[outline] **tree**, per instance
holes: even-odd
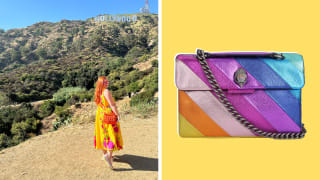
[[[0,135],[0,150],[9,146],[10,146],[10,140],[11,140],[6,134],[2,133]]]
[[[10,103],[10,99],[9,98],[5,93],[0,91],[0,106],[4,105],[8,105]]]
[[[16,143],[22,142],[23,141],[27,139],[28,137],[27,133],[30,131],[31,127],[27,122],[17,122],[19,123],[15,123],[12,125],[11,132],[14,135],[14,139]]]
[[[140,90],[139,86],[137,82],[132,82],[134,83],[129,84],[126,89],[127,91],[127,93],[132,93],[130,92],[134,93],[138,92]]]

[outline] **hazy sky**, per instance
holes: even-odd
[[[74,20],[84,20],[91,17],[94,17],[100,14],[110,14],[114,15],[119,14],[125,14],[138,13],[141,7],[143,7],[145,3],[145,0],[0,0],[0,28],[7,30],[9,29],[25,27],[41,21],[57,22],[63,19]],[[158,14],[158,0],[149,0],[149,4],[151,12]]]

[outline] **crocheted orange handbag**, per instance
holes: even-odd
[[[102,123],[107,124],[116,124],[118,118],[116,114],[112,111],[110,112],[112,113],[106,113],[104,112]],[[107,110],[105,109],[109,107],[108,105],[108,107],[104,107],[102,103],[100,101],[100,106],[103,110]]]

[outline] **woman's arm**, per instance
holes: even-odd
[[[104,95],[108,102],[113,112],[118,116],[119,116],[118,109],[117,111],[116,103],[115,103],[111,93],[107,88],[103,93],[104,93]]]

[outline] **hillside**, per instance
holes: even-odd
[[[84,87],[88,90],[93,87],[97,76],[100,75],[110,75],[110,80],[124,80],[112,87],[112,90],[117,91],[117,98],[122,97],[125,93],[122,88],[131,83],[128,74],[137,74],[137,79],[147,75],[153,71],[143,71],[142,76],[133,66],[133,65],[157,56],[158,38],[158,16],[154,14],[137,14],[137,21],[131,22],[96,22],[92,20],[95,18],[90,18],[85,21],[78,21],[62,20],[56,23],[44,22],[40,22],[24,28],[0,31],[0,96],[1,104],[9,104],[15,102],[28,102],[38,100],[51,98],[54,93],[61,87],[76,86]]]
[[[72,107],[85,106],[93,102],[95,90],[95,83],[99,76],[107,76],[110,83],[108,88],[117,102],[128,99],[128,109],[136,109],[140,111],[145,111],[157,104],[158,80],[158,14],[137,14],[137,21],[129,22],[113,22],[109,21],[95,22],[92,17],[84,21],[62,20],[56,23],[46,22],[40,22],[24,28],[4,31],[0,29],[0,150],[14,146],[29,139],[50,131],[56,130],[66,125],[78,122],[87,122],[86,118],[78,118],[76,112]],[[141,118],[148,118],[145,114]]]

